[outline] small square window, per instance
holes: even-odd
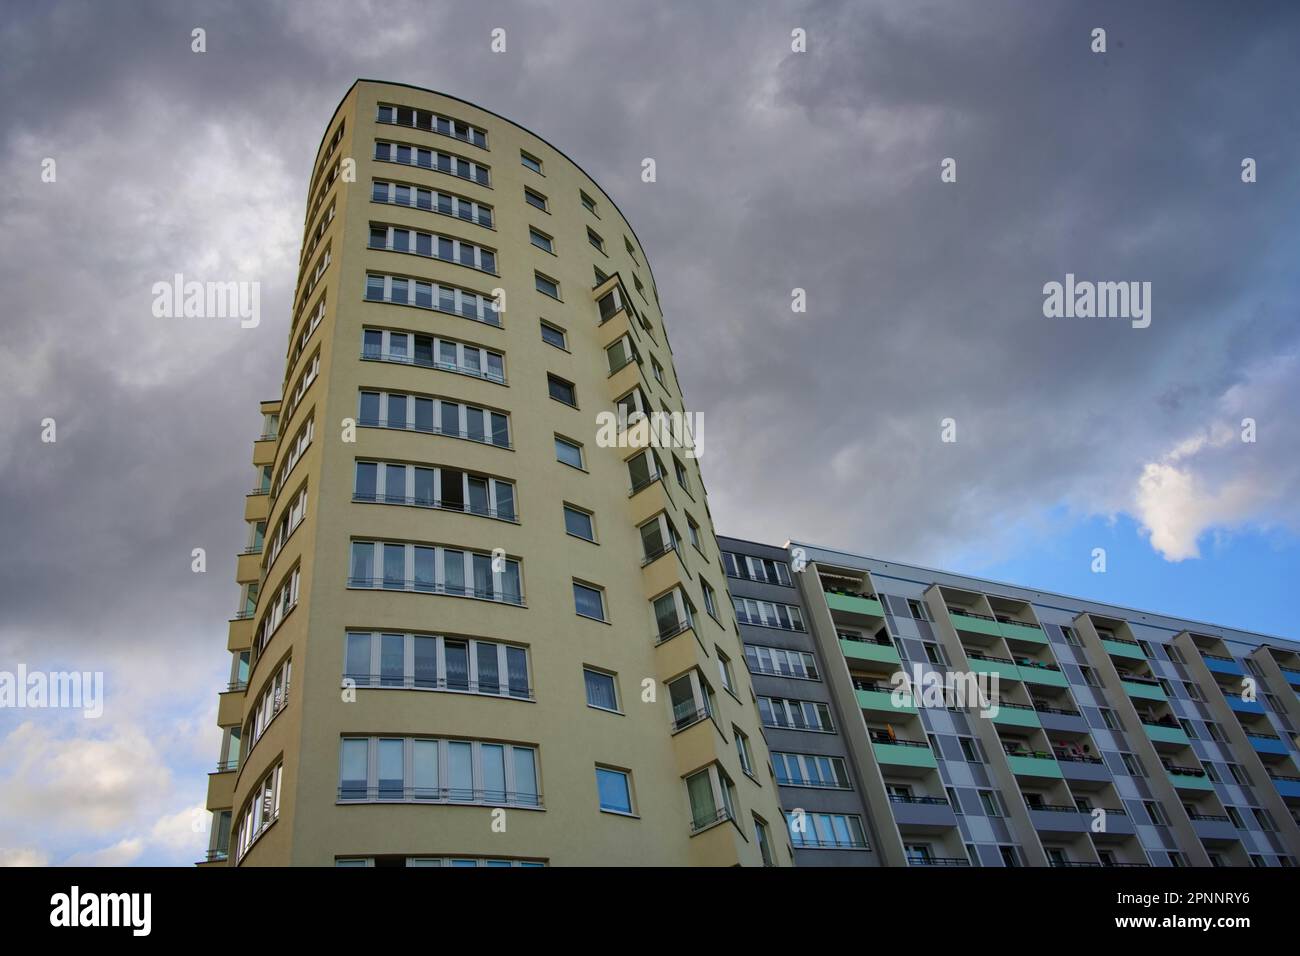
[[[566,532],[570,535],[594,542],[594,528],[591,514],[587,512],[569,505],[563,505],[564,519]]]
[[[542,165],[540,160],[528,153],[521,150],[521,161],[522,165],[534,172],[542,174]]]
[[[547,202],[546,197],[526,187],[524,191],[526,201],[529,204],[542,211],[548,211]]]
[[[541,336],[543,341],[557,348],[567,351],[566,338],[566,334],[563,330],[544,321],[541,321]]]
[[[582,204],[586,210],[593,214],[598,216],[597,207],[595,201],[587,194],[583,191],[580,190],[580,197]]]
[[[596,766],[596,779],[600,809],[604,811],[632,815],[630,776],[625,772]]]
[[[604,240],[593,230],[588,227],[587,232],[588,239],[590,244],[599,251],[604,252]]]
[[[582,454],[582,447],[577,444],[556,436],[555,441],[557,460],[578,469],[583,469]]]
[[[584,679],[586,690],[586,699],[589,707],[615,712],[619,712],[616,682],[613,675],[589,668],[584,668]]]
[[[530,227],[529,233],[531,244],[549,253],[554,253],[552,238],[535,229]]]
[[[577,408],[576,392],[573,384],[553,375],[548,375],[548,391],[551,398],[573,407]]]
[[[604,622],[603,592],[599,589],[573,581],[573,588],[576,613],[581,616]]]
[[[535,286],[538,291],[548,296],[558,300],[560,296],[558,285],[555,281],[539,273],[535,273]]]

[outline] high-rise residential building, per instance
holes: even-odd
[[[1300,857],[1300,644],[1284,639],[793,542],[781,549],[723,538],[722,546],[798,863],[878,860],[888,866],[1294,866]]]
[[[229,625],[230,683],[218,703],[223,748],[207,794],[214,821],[208,865],[789,865],[793,857],[697,461],[688,441],[643,447],[598,419],[601,412],[685,413],[654,279],[636,234],[607,194],[579,166],[541,137],[483,108],[418,87],[362,80],[349,89],[325,130],[310,181],[281,397],[261,403],[263,434],[254,445],[255,485],[245,504],[249,546],[238,558],[239,611]]]

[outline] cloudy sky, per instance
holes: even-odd
[[[0,278],[4,294],[0,425],[0,670],[73,668],[106,673],[106,713],[95,721],[55,711],[0,711],[0,863],[192,863],[207,842],[193,827],[218,750],[214,694],[227,678],[226,621],[237,604],[233,556],[242,544],[257,400],[277,395],[311,159],[334,107],[357,76],[408,82],[469,99],[541,133],[598,179],[634,224],[653,265],[688,403],[706,416],[705,478],[720,531],[780,543],[791,537],[1245,627],[1287,634],[1300,527],[1300,340],[1296,213],[1300,199],[1299,10],[1286,4],[1128,3],[625,3],[597,0],[473,3],[55,2],[7,7],[0,33]],[[263,323],[153,318],[150,287],[177,272],[261,281]],[[1043,285],[1070,273],[1084,280],[1151,282],[1151,323],[1043,316]],[[656,158],[658,182],[640,182],[642,158]],[[191,572],[192,548],[210,555],[207,574]],[[490,52],[491,29],[507,30],[507,52]],[[193,28],[207,30],[207,53],[190,51]],[[807,289],[807,312],[791,312],[793,288]],[[1096,547],[1107,549],[1106,574],[1089,570]],[[807,53],[791,52],[793,29],[807,30]],[[1242,183],[1244,157],[1257,161],[1258,182]],[[1091,52],[1093,28],[1106,29],[1106,53]],[[956,160],[956,183],[940,181],[943,159]],[[55,443],[40,440],[44,418],[58,423]],[[1242,419],[1256,421],[1256,442],[1241,441]],[[55,159],[56,181],[42,182],[44,159]],[[958,440],[940,441],[948,417]]]

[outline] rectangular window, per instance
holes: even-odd
[[[604,241],[602,237],[592,229],[587,228],[587,236],[590,244],[599,251],[604,252]]]
[[[546,197],[530,189],[526,188],[524,190],[525,199],[528,204],[542,211],[547,211],[547,201]]]
[[[557,348],[567,351],[566,334],[563,330],[544,321],[540,323],[541,329],[541,336],[543,341]]]
[[[584,667],[584,679],[588,706],[598,709],[619,712],[616,685],[614,677],[610,674]]]
[[[816,813],[796,814],[792,812],[787,814],[792,845],[796,847],[839,849],[867,848],[867,843],[860,818],[855,815]],[[915,862],[920,858],[921,847],[908,846],[907,853],[909,860]],[[930,851],[925,847],[924,857],[928,860]]]
[[[811,754],[785,753],[773,751],[771,755],[774,772],[778,785],[801,786],[834,789],[847,789],[851,786],[843,758]]]
[[[523,166],[534,172],[541,174],[542,170],[541,161],[530,154],[521,150],[521,162]]]
[[[557,376],[548,374],[548,392],[551,398],[576,408],[577,404],[575,387],[572,383],[559,378]]]
[[[632,804],[629,774],[623,771],[597,766],[595,770],[599,805],[602,811],[632,815]]]
[[[554,253],[552,238],[536,229],[530,227],[529,231],[530,241],[532,245],[549,253]]]
[[[495,805],[539,806],[535,751],[531,746],[495,742],[399,737],[359,737],[342,739],[339,800],[347,801],[469,803]]]
[[[535,273],[535,286],[538,291],[548,296],[558,300],[560,296],[558,284],[556,281],[545,276],[540,273]]]
[[[583,469],[582,450],[580,445],[555,436],[556,457],[558,461],[579,469]]]
[[[605,616],[603,602],[603,591],[574,581],[573,586],[576,613],[581,616],[604,622]]]
[[[580,199],[585,209],[594,215],[598,215],[595,201],[587,194],[583,191],[580,190]]]
[[[594,543],[594,529],[591,513],[567,505],[563,505],[565,528],[567,533]]]

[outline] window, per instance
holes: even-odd
[[[604,240],[600,235],[590,228],[587,228],[586,232],[590,244],[599,251],[604,253]]]
[[[595,201],[587,194],[583,191],[580,190],[580,199],[584,208],[594,215],[598,215]]]
[[[583,469],[582,450],[580,445],[555,435],[556,456],[558,461],[578,469]]]
[[[615,712],[619,712],[617,689],[614,676],[608,673],[590,668],[584,668],[584,680],[588,707]]]
[[[1074,628],[1069,626],[1062,626],[1061,628],[1064,640],[1067,644],[1078,647],[1082,647],[1082,642]]]
[[[689,514],[687,515],[688,533],[689,538],[694,548],[703,552],[700,535],[700,527],[696,521]]]
[[[523,166],[538,174],[542,174],[542,165],[540,160],[528,153],[521,150],[521,162]]]
[[[816,813],[797,813],[792,811],[787,813],[787,820],[793,846],[798,848],[839,849],[862,849],[868,847],[861,819],[855,815]],[[908,847],[908,861],[912,861],[913,847]]]
[[[715,592],[708,582],[701,579],[701,589],[706,610],[716,621],[718,618],[718,612],[716,604]]]
[[[577,408],[576,392],[573,384],[554,375],[548,374],[548,392],[551,398],[573,407]]]
[[[251,708],[251,716],[246,723],[240,739],[249,751],[256,744],[274,718],[287,706],[291,671],[291,661],[287,658],[266,682]]]
[[[780,628],[790,630],[805,631],[800,607],[737,597],[733,597],[733,606],[738,619],[741,623],[759,626]]]
[[[236,840],[237,859],[242,858],[262,834],[278,819],[280,804],[283,764],[278,764],[253,788],[252,793],[240,816]]]
[[[491,554],[441,546],[373,541],[353,541],[348,587],[396,590],[475,598],[522,605],[520,562],[511,558],[498,563]]]
[[[719,676],[723,687],[734,695],[736,691],[734,680],[734,676],[730,659],[720,649],[715,647],[718,659]]]
[[[628,254],[632,259],[635,264],[637,262],[635,250],[629,238],[624,237],[625,243],[625,248]]]
[[[659,642],[665,641],[694,626],[694,609],[679,585],[652,601],[651,605]]]
[[[792,582],[787,564],[783,561],[749,556],[723,551],[722,556],[724,568],[728,576],[741,579],[786,586],[792,586]]]
[[[453,176],[486,186],[490,185],[490,175],[488,167],[451,153],[411,145],[379,140],[375,144],[374,157],[376,161],[389,162],[422,168]]]
[[[663,366],[652,356],[651,358],[652,372],[655,380],[661,385],[668,387],[665,379]]]
[[[462,265],[496,275],[496,252],[478,245],[438,234],[414,230],[401,226],[393,226],[371,222],[370,228],[369,248],[408,253]]]
[[[627,462],[631,484],[631,490],[633,494],[647,487],[661,477],[663,470],[657,454],[652,450],[645,450],[630,458]]]
[[[758,814],[753,814],[753,818],[756,843],[758,847],[763,866],[775,866],[771,844],[770,832],[767,824]]]
[[[999,802],[997,794],[992,790],[981,789],[977,791],[984,812],[987,817],[999,818],[1005,815]]]
[[[918,620],[928,620],[925,609],[921,602],[917,600],[912,600],[908,599],[907,604],[912,618]]]
[[[712,716],[714,712],[712,688],[702,678],[698,670],[693,669],[681,676],[667,682],[672,718],[672,725],[674,732],[682,730]]]
[[[508,417],[503,413],[431,396],[363,390],[360,394],[358,421],[359,426],[410,430],[475,441],[510,448]]]
[[[559,287],[557,281],[547,277],[540,273],[535,273],[535,286],[537,291],[558,300],[560,297]]]
[[[574,581],[573,586],[576,613],[580,616],[600,621],[606,621],[604,610],[602,590]]]
[[[686,778],[686,785],[692,813],[691,830],[694,834],[726,820],[734,819],[734,786],[724,771],[715,764]]]
[[[627,772],[605,767],[597,766],[595,772],[600,811],[633,815],[630,776]]]
[[[489,228],[493,226],[493,207],[457,195],[422,187],[379,180],[372,180],[371,202],[405,206],[464,220]]]
[[[537,782],[535,748],[527,745],[417,737],[347,737],[341,738],[339,802],[422,802],[501,805],[536,807],[541,805]]]
[[[668,552],[676,549],[678,538],[675,528],[665,512],[660,513],[639,527],[643,548],[643,565],[650,563]]]
[[[1121,760],[1128,774],[1135,777],[1145,777],[1146,775],[1142,765],[1138,757],[1132,753],[1122,752],[1120,754]]]
[[[296,606],[299,597],[300,579],[300,568],[295,566],[286,576],[277,590],[273,593],[264,612],[254,639],[254,646],[259,656],[284,620]],[[252,596],[252,600],[255,606],[257,596]]]
[[[454,138],[483,148],[487,146],[486,133],[482,130],[458,120],[453,119],[425,110],[386,104],[380,104],[377,111],[377,122],[405,126]]]
[[[826,732],[834,732],[827,704],[818,702],[766,697],[760,696],[758,702],[763,725],[774,728]]]
[[[733,725],[732,729],[735,740],[738,756],[742,770],[750,777],[754,777],[753,758],[748,736],[739,729]]]
[[[958,736],[957,739],[965,761],[971,763],[983,763],[976,741],[971,737],[965,736]]]
[[[541,336],[543,341],[557,348],[567,351],[566,334],[563,330],[544,321],[540,322],[541,332]]]
[[[771,755],[774,772],[778,784],[790,786],[800,786],[833,789],[850,789],[850,784],[845,763],[842,758],[822,755],[774,752]]]
[[[368,301],[414,306],[455,315],[471,320],[498,327],[502,325],[497,303],[490,297],[454,286],[383,273],[367,273],[365,297]]]
[[[504,354],[449,338],[367,327],[363,329],[362,358],[366,360],[390,362],[446,371],[477,377],[504,384]]]
[[[563,506],[565,529],[567,534],[592,542],[595,541],[592,514],[567,504]]]
[[[525,199],[528,204],[542,211],[548,211],[547,202],[546,197],[535,191],[525,187],[524,192]]]
[[[821,680],[813,654],[808,652],[756,645],[746,644],[744,648],[747,665],[751,673],[809,680]]]
[[[474,639],[448,638],[431,634],[351,631],[346,634],[343,678],[355,681],[356,687],[437,690],[528,699],[532,697],[527,651],[521,646]]]
[[[675,453],[672,456],[676,478],[680,487],[690,493],[690,488],[687,470]]]
[[[536,229],[530,227],[529,231],[530,241],[532,245],[549,253],[554,253],[552,238]]]
[[[1118,730],[1122,729],[1115,713],[1111,708],[1102,707],[1098,709],[1106,728],[1112,730]]]
[[[450,468],[418,466],[386,462],[356,461],[353,500],[357,502],[399,504],[458,511],[510,521],[515,521],[515,491],[512,482]]]

